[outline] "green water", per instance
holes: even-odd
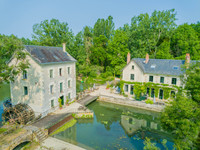
[[[2,120],[3,106],[3,102],[5,99],[10,97],[10,85],[8,84],[0,84],[0,125],[1,127]]]
[[[161,143],[163,139],[167,139],[167,145],[168,149],[173,149],[173,143],[172,136],[161,128],[159,118],[159,113],[156,113],[139,109],[117,105],[103,102],[94,102],[87,107],[94,111],[94,119],[79,119],[77,123],[72,127],[64,131],[54,135],[54,137],[74,144],[83,147],[87,149],[107,149],[112,150],[123,149],[132,150],[130,149],[139,150],[143,149],[144,145],[143,143],[145,138],[146,137],[150,138],[160,149],[165,149]]]

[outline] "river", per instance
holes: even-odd
[[[168,149],[173,149],[173,138],[170,133],[164,131],[161,127],[159,117],[160,114],[153,112],[140,109],[102,102],[97,101],[90,104],[88,108],[94,111],[94,119],[78,119],[77,123],[73,127],[69,128],[64,131],[53,136],[56,138],[69,142],[87,149],[110,149],[108,150],[125,149],[129,150],[133,149],[136,150],[140,150],[144,148],[144,140],[146,137],[150,138],[152,142],[156,143],[157,146],[161,149],[165,149],[162,144],[162,140],[167,139],[167,144]]]
[[[3,106],[3,101],[8,98],[10,97],[10,85],[8,84],[0,84],[0,127],[2,124],[2,120]]]

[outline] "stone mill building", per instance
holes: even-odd
[[[58,99],[61,98],[62,105],[65,105],[67,97],[71,101],[76,98],[76,64],[75,66],[76,61],[70,54],[66,52],[65,48],[65,44],[63,44],[63,48],[59,47],[34,46],[26,45],[24,50],[28,53],[26,59],[29,61],[30,67],[20,75],[16,77],[14,82],[11,82],[11,97],[13,105],[20,103],[24,103],[29,105],[34,111],[36,115],[40,115],[44,116],[58,108],[59,104]],[[16,59],[12,59],[9,64],[10,65],[16,63]]]

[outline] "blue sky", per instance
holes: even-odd
[[[22,37],[31,38],[33,25],[42,21],[46,19],[50,19],[54,18],[58,19],[62,22],[67,22],[72,30],[75,34],[82,30],[85,25],[93,26],[98,18],[106,18],[110,15],[113,16],[116,28],[123,26],[126,23],[130,23],[132,17],[138,15],[142,13],[147,13],[151,14],[155,10],[165,10],[174,8],[177,13],[177,19],[179,19],[175,22],[179,25],[185,23],[195,23],[200,20],[200,0],[97,0],[58,0],[0,0],[0,34],[4,34],[8,35],[12,34],[16,35],[21,38]]]

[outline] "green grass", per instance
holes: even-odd
[[[59,133],[60,132],[64,131],[69,128],[75,125],[77,121],[78,120],[73,119],[71,120],[62,126],[52,133],[51,132],[51,136]]]

